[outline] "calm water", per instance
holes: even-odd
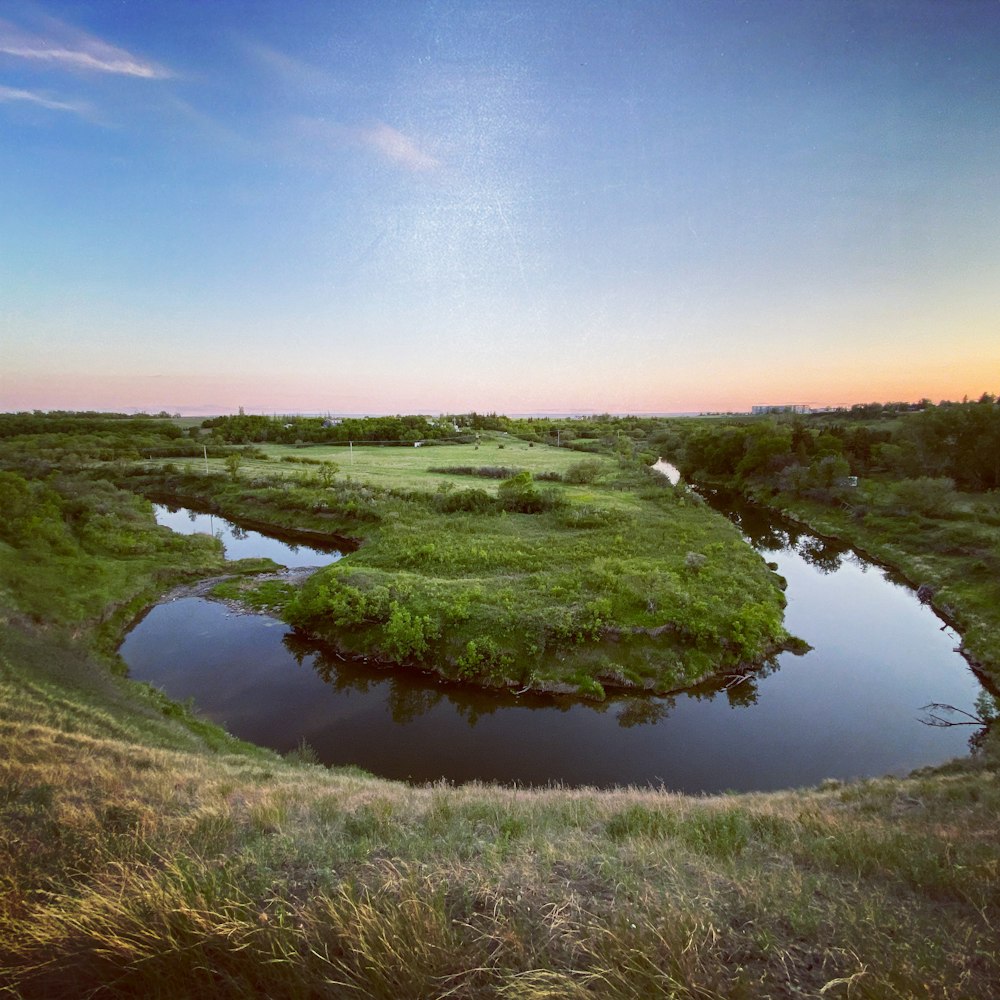
[[[157,522],[183,534],[204,533],[218,536],[223,543],[227,559],[235,560],[254,557],[267,557],[289,568],[326,565],[339,559],[342,553],[332,546],[305,545],[263,534],[257,531],[243,528],[217,515],[154,503],[153,510]]]
[[[190,597],[155,607],[128,636],[121,650],[133,677],[155,683],[177,699],[193,698],[202,712],[241,737],[286,752],[304,738],[327,764],[357,764],[383,776],[421,781],[438,779],[599,785],[652,783],[687,792],[779,788],[813,784],[827,777],[845,778],[901,772],[966,753],[969,728],[934,729],[919,723],[921,705],[937,700],[970,709],[979,687],[964,661],[953,650],[958,640],[913,594],[842,547],[830,546],[745,508],[731,511],[747,535],[788,581],[787,626],[815,647],[805,656],[782,655],[770,672],[729,691],[699,691],[670,698],[609,700],[601,706],[483,693],[347,663],[296,637],[283,624],[261,616],[233,614],[221,605]]]

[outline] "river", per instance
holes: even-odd
[[[302,544],[280,536],[277,532],[268,534],[241,526],[216,514],[195,511],[184,507],[153,503],[153,511],[158,523],[182,534],[200,533],[214,535],[222,541],[227,560],[260,557],[270,558],[288,568],[315,567],[326,565],[341,558],[342,552],[333,545]]]
[[[325,764],[355,764],[382,776],[416,781],[481,779],[528,784],[659,785],[679,791],[766,790],[907,771],[966,753],[969,728],[935,729],[920,723],[922,705],[939,701],[970,709],[980,686],[955,647],[959,640],[910,589],[855,554],[746,506],[729,511],[749,539],[788,581],[786,619],[789,629],[815,647],[804,656],[784,654],[758,676],[727,691],[709,687],[667,698],[613,698],[599,705],[529,695],[495,694],[343,661],[267,616],[234,613],[221,604],[190,596],[156,606],[128,635],[121,649],[131,677],[160,685],[174,699],[192,698],[200,711],[239,737],[286,752],[306,740]],[[279,552],[269,538],[266,554],[285,565],[320,565],[331,553]]]

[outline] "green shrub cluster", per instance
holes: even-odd
[[[427,471],[439,474],[470,476],[499,480],[508,479],[513,477],[524,471],[518,468],[502,466],[431,466]]]
[[[498,488],[497,501],[502,510],[517,513],[539,513],[545,511],[556,510],[566,506],[566,501],[562,493],[552,488],[539,489],[534,485],[530,472],[524,471],[502,482]]]
[[[172,577],[219,567],[224,560],[220,542],[208,536],[182,536],[156,526],[149,502],[102,480],[95,480],[79,474],[55,476],[44,482],[31,481],[18,473],[0,471],[0,572],[18,609],[38,619],[69,624],[104,619],[115,606],[124,605]]]
[[[439,495],[436,501],[437,509],[444,513],[471,513],[486,514],[496,512],[497,508],[497,500],[483,489],[475,488],[450,491],[445,492]]]

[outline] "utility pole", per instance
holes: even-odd
[[[209,468],[207,454],[207,446],[203,444],[203,449],[205,465],[205,470],[207,474],[209,472]]]
[[[353,466],[353,441],[349,441],[350,466]]]

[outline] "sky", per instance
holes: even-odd
[[[65,409],[282,412],[666,412],[746,409],[756,404],[958,399],[1000,389],[1000,1],[922,0],[514,0],[338,0],[0,0],[0,410]]]

